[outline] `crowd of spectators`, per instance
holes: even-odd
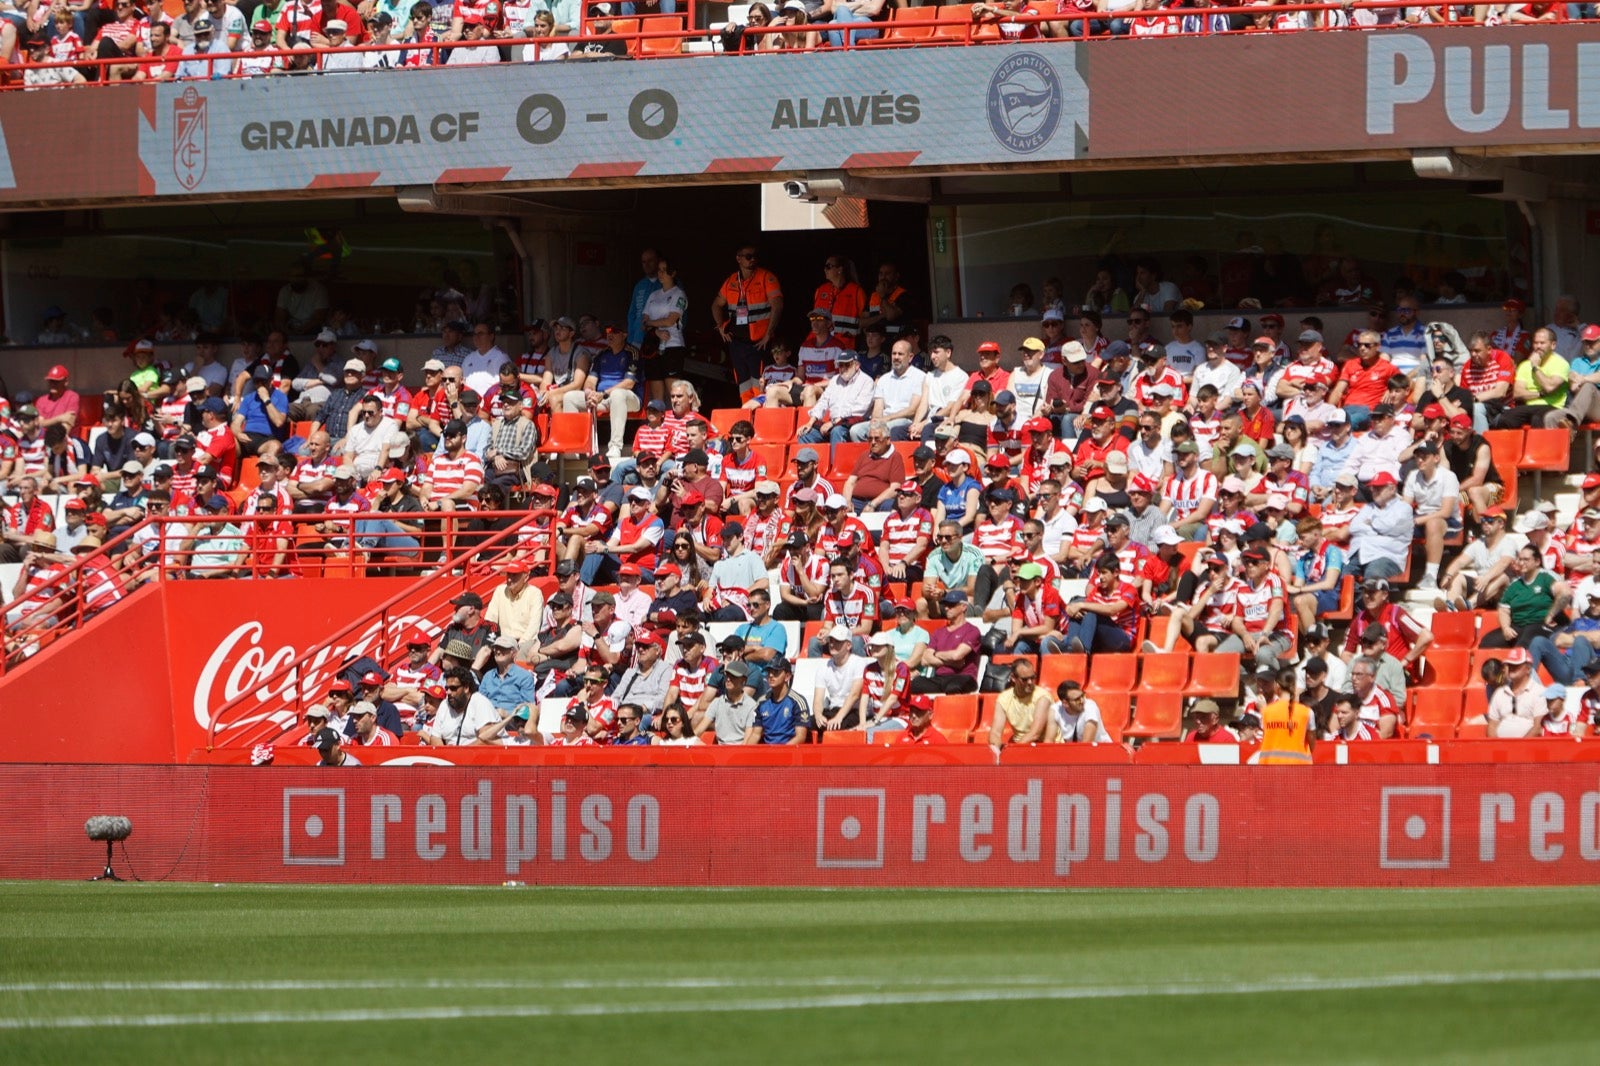
[[[1600,325],[1582,324],[1576,299],[1561,296],[1549,324],[1527,331],[1521,303],[1507,300],[1503,329],[1461,337],[1447,322],[1422,323],[1414,287],[1403,279],[1344,339],[1325,336],[1321,319],[1265,313],[1195,339],[1192,313],[1154,287],[1131,305],[1118,338],[1097,311],[1046,309],[1013,354],[988,341],[961,353],[942,335],[922,341],[894,264],[882,264],[869,293],[846,258],[830,255],[808,300],[810,332],[791,349],[776,333],[782,287],[747,244],[707,308],[746,387],[745,409],[710,412],[678,368],[686,319],[698,318],[667,257],[646,250],[625,316],[535,319],[508,356],[492,323],[449,322],[417,381],[376,342],[318,332],[302,362],[281,332],[243,338],[239,357],[224,367],[215,335],[200,335],[185,366],[160,366],[152,343],[129,345],[130,375],[108,398],[91,446],[76,429],[81,400],[59,365],[25,403],[0,405],[0,479],[16,499],[5,511],[3,559],[24,564],[7,604],[13,653],[39,619],[109,606],[158,558],[170,577],[295,577],[308,540],[364,556],[371,574],[435,565],[443,529],[472,529],[477,515],[542,507],[555,519],[518,537],[489,600],[469,591],[421,648],[406,685],[374,663],[376,724],[435,743],[653,742],[666,729],[733,742],[798,742],[832,730],[901,728],[918,743],[936,737],[920,705],[987,686],[1002,693],[992,742],[1110,739],[1092,696],[1071,685],[1039,686],[1033,656],[1113,656],[1186,647],[1241,655],[1242,697],[1192,707],[1195,740],[1237,739],[1303,703],[1312,737],[1398,736],[1431,639],[1403,597],[1422,591],[1439,611],[1496,609],[1498,624],[1482,641],[1568,685],[1591,672],[1600,625],[1600,474],[1589,478],[1573,528],[1554,530],[1552,505],[1511,514],[1484,433],[1489,426],[1578,428],[1589,420],[1600,368]],[[591,413],[596,439],[583,474],[566,484],[534,449],[551,415]],[[568,729],[542,733],[535,709],[547,698],[570,701]],[[1349,628],[1329,628],[1347,577],[1360,583]],[[1491,731],[1535,702],[1489,702]],[[73,603],[54,578],[84,560]],[[60,528],[46,495],[69,493]],[[315,519],[295,530],[282,517],[298,511]],[[132,528],[119,556],[104,545]],[[784,427],[757,440],[755,422]]]
[[[625,34],[639,31],[638,16],[674,14],[676,0],[581,3],[577,0],[461,0],[436,5],[424,0],[293,0],[237,5],[221,0],[193,0],[146,6],[127,0],[78,5],[31,0],[0,12],[0,49],[8,63],[25,64],[23,84],[37,88],[98,80],[149,81],[349,72],[391,68],[626,57],[631,51]],[[1007,38],[1024,39],[1366,28],[1437,23],[1540,23],[1595,18],[1594,4],[1487,4],[1373,8],[1333,5],[1321,11],[1278,11],[1262,0],[1260,15],[1218,13],[1210,0],[1063,0],[1051,5],[1025,0],[997,0],[963,6],[958,14]],[[786,0],[748,5],[742,20],[719,31],[723,48],[735,51],[800,50],[843,46],[881,37],[896,5],[892,0]],[[63,67],[88,59],[108,61],[103,64]]]

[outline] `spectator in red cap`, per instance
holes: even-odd
[[[1589,423],[1600,421],[1600,324],[1591,324],[1583,327],[1579,334],[1580,352],[1570,361],[1569,376],[1570,394],[1563,409],[1547,416],[1545,424],[1549,426],[1564,426],[1574,431]]]
[[[397,737],[406,730],[398,709],[393,703],[384,697],[384,690],[387,680],[384,674],[377,671],[370,671],[361,676],[359,683],[361,702],[372,707],[376,718],[376,724],[389,731]],[[360,724],[354,720],[356,716],[352,714],[352,721],[348,735],[354,735],[354,729]],[[361,703],[354,705],[360,707]]]
[[[939,745],[949,743],[949,739],[939,730],[933,726],[933,699],[925,694],[913,694],[909,700],[906,714],[907,728],[896,737],[896,743],[907,745]]]
[[[39,413],[41,427],[46,428],[55,425],[63,425],[69,433],[76,427],[80,408],[80,395],[68,387],[69,372],[63,364],[51,366],[46,375],[46,393],[33,401]]]
[[[1405,570],[1415,530],[1413,508],[1399,495],[1399,482],[1393,473],[1386,470],[1377,474],[1368,484],[1373,499],[1357,513],[1351,524],[1350,558],[1353,571],[1367,578],[1384,579],[1393,577]]]
[[[419,709],[423,706],[426,688],[442,679],[441,669],[427,660],[434,643],[433,638],[424,630],[415,626],[406,636],[406,658],[393,669],[390,679],[382,691],[383,698],[396,706],[404,723],[410,728]],[[442,689],[439,698],[443,698]]]
[[[1481,514],[1502,497],[1502,485],[1500,475],[1493,463],[1492,450],[1483,436],[1473,430],[1473,419],[1461,414],[1452,417],[1442,449],[1445,462],[1456,477],[1462,493],[1470,503],[1475,513]]]

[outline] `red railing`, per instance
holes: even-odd
[[[299,577],[416,576],[482,563],[486,549],[495,561],[525,560],[535,573],[548,573],[553,564],[555,511],[455,512],[451,517],[428,516],[429,530],[418,534],[362,528],[389,515],[370,512],[251,516],[221,514],[213,519],[233,526],[242,535],[209,537],[197,515],[148,517],[26,594],[50,597],[8,622],[0,673],[37,653],[151,581],[237,578],[288,579]],[[121,592],[114,602],[92,609],[86,601],[95,585],[88,568],[107,569]]]
[[[307,705],[322,700],[342,663],[364,654],[388,666],[404,654],[405,635],[416,625],[436,628],[436,619],[452,614],[449,602],[466,589],[477,587],[512,560],[527,561],[535,574],[553,571],[556,511],[543,510],[534,512],[493,512],[483,517],[515,520],[507,527],[470,542],[459,539],[451,552],[429,573],[377,607],[357,617],[300,656],[299,660],[264,678],[255,688],[211,710],[212,724],[207,748],[251,746],[276,739],[296,723]],[[262,693],[275,697],[268,704]]]
[[[527,46],[572,48],[602,41],[623,44],[630,58],[660,58],[690,54],[762,54],[775,51],[832,50],[827,34],[843,34],[842,49],[985,44],[1020,41],[1031,26],[1068,24],[1067,37],[1027,39],[1031,45],[1060,40],[1109,40],[1150,36],[1200,36],[1340,30],[1371,30],[1478,24],[1470,15],[1475,5],[1419,5],[1409,0],[1355,0],[1351,3],[1308,3],[1170,8],[1042,15],[974,16],[971,4],[945,5],[936,17],[905,15],[928,8],[897,9],[894,17],[879,21],[838,24],[830,22],[793,26],[745,27],[745,39],[754,41],[797,33],[819,35],[818,44],[799,47],[749,47],[730,53],[720,50],[720,30],[639,28],[611,34],[537,38],[491,38],[483,41],[403,42],[342,48],[281,49],[160,57],[81,58],[67,62],[15,63],[0,88],[30,88],[19,75],[27,70],[137,68],[148,70],[176,63],[204,65],[212,72],[219,63],[238,65],[240,58],[288,60],[313,56],[316,64],[302,71],[277,70],[251,75],[239,72],[175,78],[123,79],[133,84],[147,84],[152,80],[208,80],[212,78],[329,73],[365,73],[364,69],[323,71],[325,56],[385,52],[427,52],[433,57],[426,65],[386,69],[434,69],[445,65],[444,54],[459,48]],[[1441,20],[1413,23],[1400,20],[1373,25],[1356,24],[1354,14],[1401,9],[1437,12]],[[1213,28],[1211,18],[1219,16],[1242,16],[1267,23],[1226,30]],[[1094,25],[1114,22],[1142,23],[1146,30],[1117,35],[1093,32]],[[1563,3],[1552,7],[1558,22],[1594,22],[1567,18]],[[1283,19],[1306,14],[1308,26],[1281,24]],[[712,47],[689,52],[683,47],[690,42],[702,42]],[[614,19],[624,24],[654,21],[657,17]],[[85,84],[105,85],[122,83],[101,77]],[[1546,25],[1542,22],[1507,22],[1502,25]],[[1199,21],[1195,30],[1182,29],[1185,21]],[[863,39],[862,34],[880,30],[877,36]]]

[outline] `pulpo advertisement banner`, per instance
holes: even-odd
[[[1295,886],[1577,884],[1600,881],[1600,782],[1592,765],[1261,767],[931,767],[826,769],[533,767],[490,769],[392,764],[381,767],[0,767],[0,800],[11,814],[0,878],[69,878],[97,872],[103,854],[83,836],[88,816],[120,813],[133,821],[125,871],[144,878],[209,881],[607,885],[1110,886]]]
[[[689,182],[706,175],[760,177],[801,171],[924,168],[1176,159],[1219,162],[1249,154],[1400,153],[1411,148],[1590,145],[1600,127],[1600,25],[1291,33],[1091,42],[1041,41],[820,52],[383,71],[0,93],[0,203],[60,204],[167,196],[281,195],[309,189],[386,190],[401,186],[648,179]]]

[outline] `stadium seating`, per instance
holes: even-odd
[[[1183,719],[1183,697],[1178,693],[1146,693],[1140,692],[1132,702],[1132,719],[1121,732],[1123,737],[1135,737],[1149,739],[1174,739],[1181,735]]]

